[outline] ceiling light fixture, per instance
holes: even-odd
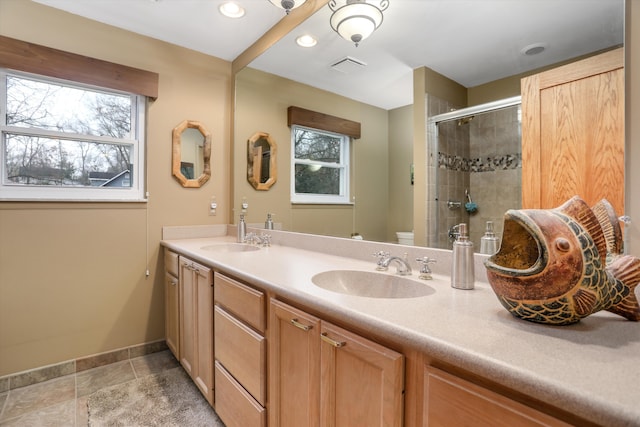
[[[522,49],[521,48],[521,53],[526,56],[531,56],[539,54],[545,51],[546,47],[546,44],[542,43],[536,43],[527,46]]]
[[[329,6],[333,13],[330,19],[330,23],[332,27],[340,36],[349,41],[354,41],[356,48],[361,41],[369,37],[381,24],[383,20],[383,11],[387,9],[389,5],[389,0],[362,0],[329,0]],[[378,5],[373,4],[375,1]]]
[[[307,0],[269,0],[271,3],[280,8],[285,10],[286,14],[288,15],[292,9],[294,9],[302,5]]]
[[[244,16],[245,12],[244,8],[234,2],[230,1],[231,2],[226,2],[220,5],[219,8],[220,13],[227,17],[234,18],[239,18]]]
[[[296,44],[302,47],[306,48],[315,46],[317,44],[317,40],[311,35],[306,34],[296,38]]]

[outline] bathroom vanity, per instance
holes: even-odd
[[[487,425],[594,425],[619,426],[640,424],[640,410],[637,405],[639,377],[640,325],[606,313],[597,313],[575,325],[562,327],[533,324],[514,318],[500,306],[484,275],[483,256],[477,255],[475,290],[455,290],[449,285],[450,251],[308,235],[270,230],[272,247],[256,247],[235,243],[235,226],[167,227],[164,231],[165,268],[169,279],[173,277],[169,263],[176,258],[210,269],[213,275],[211,296],[204,294],[204,304],[185,303],[182,287],[194,280],[179,273],[179,316],[171,295],[167,296],[167,340],[176,341],[175,333],[185,334],[184,319],[196,319],[191,329],[208,331],[198,323],[213,321],[212,336],[193,335],[198,342],[186,348],[168,345],[182,363],[189,348],[206,349],[195,353],[198,366],[213,371],[213,382],[203,391],[202,375],[191,374],[205,396],[213,395],[212,405],[227,426],[372,425],[388,426]],[[426,256],[437,259],[432,280],[420,281],[416,267],[409,280],[430,290],[412,297],[392,296],[376,297],[347,294],[367,291],[329,290],[315,284],[312,279],[318,273],[346,270],[395,276],[395,268],[375,273],[376,259],[370,255],[382,250],[401,256],[406,252],[410,260]],[[213,342],[212,352],[207,353],[209,339]],[[173,278],[168,280],[167,289],[171,291]]]

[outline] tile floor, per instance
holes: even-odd
[[[51,427],[59,426],[63,427],[88,426],[87,403],[89,395],[103,388],[133,380],[179,366],[178,362],[169,351],[165,350],[147,355],[91,369],[32,385],[11,390],[0,394],[0,426],[5,427],[11,426],[30,427],[42,426]]]

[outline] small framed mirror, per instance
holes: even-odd
[[[275,142],[268,133],[258,132],[253,135],[248,141],[247,177],[252,186],[257,190],[267,190],[277,181],[277,146]]]
[[[180,182],[183,187],[194,188],[199,188],[210,179],[211,173],[210,161],[211,151],[211,135],[199,121],[185,120],[174,128],[172,134],[172,172],[174,177]]]

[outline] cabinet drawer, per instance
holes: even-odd
[[[555,426],[569,427],[566,423],[473,383],[428,365],[425,369],[425,394],[424,413],[425,425],[430,427],[445,426],[468,426],[466,425],[493,427],[504,426],[502,427],[519,426],[523,427],[544,426],[548,427]]]
[[[215,306],[214,317],[215,357],[236,380],[261,404],[265,405],[266,373],[266,339],[218,306]]]
[[[169,250],[165,248],[164,253],[164,263],[166,272],[174,276],[174,277],[178,277],[179,273],[179,258],[178,254]]]
[[[215,363],[215,411],[227,427],[266,427],[266,409],[256,402],[252,397],[224,368],[217,360]]]
[[[234,315],[259,331],[264,333],[265,327],[265,298],[264,293],[216,272],[214,282],[214,299],[217,304],[224,307],[226,311],[234,314]]]

